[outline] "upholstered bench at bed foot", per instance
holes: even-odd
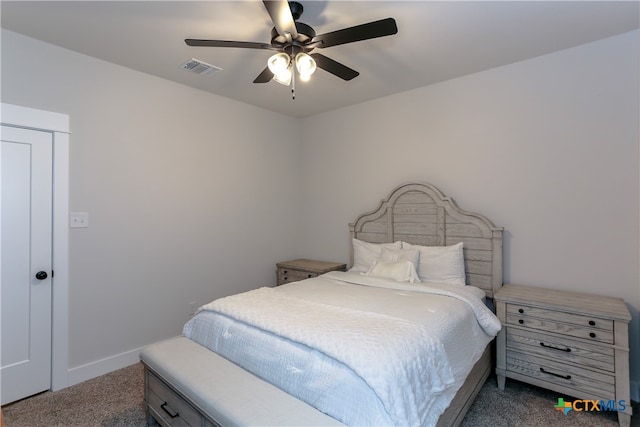
[[[343,425],[334,419],[262,380],[197,343],[183,337],[178,337],[152,345],[141,352],[140,358],[145,368],[145,401],[148,421],[150,425],[160,424],[164,426],[287,426],[336,426]]]

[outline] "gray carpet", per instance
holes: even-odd
[[[134,427],[146,425],[143,404],[143,370],[141,364],[137,364],[56,392],[48,392],[2,407],[5,417],[6,427],[35,427],[42,426],[89,427],[93,426],[110,427]],[[489,426],[494,427],[527,426],[591,426],[596,427],[617,426],[617,414],[612,412],[582,412],[570,411],[566,416],[554,409],[559,394],[507,379],[505,391],[501,392],[497,390],[495,377],[490,377],[478,396],[461,425],[465,427]],[[640,427],[640,416],[636,415],[632,418],[632,427]],[[634,404],[634,414],[640,414],[640,405]]]
[[[144,395],[144,382],[142,365],[140,363],[55,392],[47,392],[1,407],[4,414],[6,427],[80,427],[103,426],[146,426],[143,403]]]

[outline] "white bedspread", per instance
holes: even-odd
[[[314,401],[313,388],[295,395],[348,425],[371,421],[397,425],[434,425],[451,400],[487,344],[500,329],[500,323],[481,301],[482,291],[475,288],[431,285],[411,285],[349,273],[332,272],[320,277],[275,288],[262,288],[217,300],[201,308],[196,316],[184,327],[184,334],[226,356],[239,350],[224,349],[225,333],[229,339],[245,330],[248,336],[259,334],[274,335],[272,346],[278,347],[289,341],[295,344],[295,352],[303,350],[316,358],[334,360],[355,373],[356,379],[372,389],[373,393],[359,393],[366,397],[364,407],[374,407],[385,414],[375,414],[369,419],[347,417],[356,402],[351,399],[344,402],[348,408],[334,408],[339,402],[328,400],[330,407],[322,407],[322,400]],[[268,370],[283,369],[272,366],[279,360],[273,360],[262,368],[238,353],[235,362],[272,381],[284,375],[274,377]],[[203,323],[216,322],[218,332],[213,337]],[[290,392],[291,385],[283,378],[284,390]],[[268,338],[260,336],[260,345],[268,345]],[[320,378],[310,381],[321,387],[324,383]],[[291,371],[291,361],[286,361],[284,369]],[[299,356],[294,365],[303,359]],[[249,358],[261,358],[255,354]]]

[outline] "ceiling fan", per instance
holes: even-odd
[[[311,26],[297,21],[303,12],[303,6],[297,1],[270,1],[264,0],[263,2],[275,26],[271,31],[271,42],[267,43],[236,41],[218,40],[185,39],[186,44],[190,46],[247,48],[254,49],[264,49],[278,52],[269,58],[266,68],[255,78],[254,83],[265,83],[273,80],[288,86],[293,81],[295,85],[295,69],[302,80],[307,80],[317,67],[347,81],[359,76],[358,72],[328,57],[316,52],[310,53],[315,49],[322,49],[333,46],[381,37],[396,34],[398,30],[394,18],[388,18],[359,25],[319,35],[315,31]]]

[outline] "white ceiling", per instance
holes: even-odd
[[[253,80],[264,68],[271,51],[251,49],[191,47],[185,45],[184,38],[218,39],[269,43],[272,25],[262,1],[22,1],[1,1],[1,23],[3,28],[130,68],[291,116],[304,117],[496,67],[640,28],[639,2],[635,1],[311,1],[300,0],[305,9],[300,21],[312,26],[320,34],[388,17],[395,17],[399,31],[396,35],[322,49],[321,53],[360,72],[354,80],[344,81],[319,69],[308,83],[297,83],[295,101],[288,88],[274,82],[254,85]],[[221,72],[205,77],[183,70],[181,65],[192,57],[222,68]]]

